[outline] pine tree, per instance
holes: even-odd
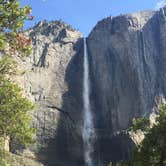
[[[126,162],[126,165],[129,166],[165,166],[166,164],[166,104],[161,106],[158,112],[158,114],[156,118],[156,120],[152,127],[150,126],[149,121],[148,119],[144,118],[135,119],[133,125],[131,129],[134,131],[140,130],[144,131],[145,135],[145,137],[140,145],[139,144],[134,153],[134,158],[131,160]]]
[[[32,115],[31,111],[33,110],[33,104],[23,95],[22,90],[19,86],[10,79],[10,76],[16,74],[17,70],[17,64],[12,55],[17,55],[21,57],[29,55],[31,50],[31,40],[29,37],[25,37],[22,32],[23,25],[25,20],[34,18],[30,16],[31,10],[31,6],[20,7],[19,1],[15,0],[0,0],[0,56],[1,54],[0,61],[0,139],[5,138],[3,139],[9,138],[10,142],[17,141],[23,145],[27,145],[33,142],[33,137],[35,132],[33,127],[31,128]]]

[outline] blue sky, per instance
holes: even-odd
[[[60,19],[71,25],[75,28],[81,31],[86,37],[89,33],[99,20],[100,20],[111,15],[114,16],[121,14],[134,12],[142,10],[154,10],[165,4],[166,4],[166,0],[20,0],[22,6],[28,4],[33,8],[33,13],[32,13],[35,17],[35,18],[31,23],[30,21],[26,22],[25,26],[26,28],[30,27],[36,23],[41,20],[58,20]]]

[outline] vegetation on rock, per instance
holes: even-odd
[[[32,118],[30,113],[34,106],[27,98],[23,96],[22,90],[17,84],[12,81],[11,76],[17,73],[17,64],[12,55],[17,55],[21,57],[29,55],[31,50],[31,39],[23,35],[22,30],[25,19],[31,19],[34,17],[30,16],[31,10],[30,6],[21,7],[19,2],[16,0],[0,0],[0,55],[1,53],[0,62],[0,135],[1,141],[9,138],[9,142],[16,141],[24,145],[26,145],[33,142],[34,129],[30,127],[31,123],[31,118]]]
[[[0,121],[0,137],[2,137],[6,138],[7,135],[9,137],[11,141],[16,139],[23,144],[27,144],[31,142],[34,133],[34,129],[30,127],[31,119],[30,113],[29,111],[33,109],[33,106],[31,102],[22,95],[20,87],[16,84],[12,83],[12,82],[5,78],[1,78],[0,83],[0,116],[1,114]]]
[[[131,128],[132,131],[135,132],[138,130],[144,131],[145,137],[141,143],[141,144],[137,146],[135,152],[133,152],[133,157],[131,160],[116,164],[119,166],[165,166],[166,164],[166,104],[161,106],[158,112],[155,123],[151,126],[150,125],[149,119],[143,118],[134,119],[133,122],[133,124]]]

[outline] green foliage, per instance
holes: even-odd
[[[149,120],[145,118],[137,119],[136,118],[133,122],[133,125],[131,129],[134,131],[139,130],[141,130],[145,132],[145,137],[141,144],[139,145],[134,153],[134,157],[132,160],[128,161],[125,162],[123,166],[166,166],[166,105],[162,105],[159,110],[156,120],[155,125],[154,123],[152,127],[150,127],[149,122]]]
[[[23,26],[24,20],[27,19],[27,13],[30,9],[29,5],[23,8],[20,8],[20,3],[16,0],[0,0],[0,11],[1,11],[0,15],[0,19],[2,20],[4,20],[0,22],[1,31],[3,31],[7,29],[5,28],[9,28],[6,30],[10,31],[14,31],[15,32],[22,28]]]
[[[34,132],[34,128],[30,128],[30,124],[31,120],[30,112],[33,108],[33,107],[32,103],[28,101],[25,97],[22,96],[21,90],[18,86],[17,84],[12,83],[8,80],[6,78],[2,78],[0,84],[0,116],[1,114],[0,121],[0,137],[4,137],[8,136],[12,139],[16,139],[23,144],[27,145],[25,144],[31,143]]]
[[[166,164],[166,105],[162,105],[159,110],[159,114],[157,118],[156,117],[156,122],[153,126],[145,136],[145,138],[142,143],[137,156],[138,160],[142,159],[141,160],[140,164],[143,166],[151,165],[152,166],[165,166]]]
[[[6,166],[6,163],[4,159],[2,158],[0,158],[0,166]]]
[[[21,33],[24,23],[25,20],[29,19],[29,16],[31,12],[31,8],[30,6],[20,7],[20,4],[18,0],[0,0],[0,51],[2,52],[6,51],[8,54],[12,52],[13,53],[15,53],[15,51],[19,52],[19,54],[26,55],[30,53],[31,48],[30,43],[31,45],[31,41],[29,38],[25,38]],[[8,51],[5,50],[8,49]]]
[[[3,77],[7,75],[11,75],[16,74],[17,70],[16,71],[17,67],[17,63],[13,60],[14,59],[8,56],[4,56],[0,58],[0,79],[4,78]]]
[[[4,50],[7,46],[7,42],[6,44],[5,40],[6,39],[4,33],[3,35],[1,31],[0,36],[0,51]]]
[[[134,131],[134,132],[138,130],[141,130],[145,132],[149,131],[150,127],[150,124],[149,119],[148,119],[144,117],[142,118],[136,118],[138,119],[134,118],[132,122],[132,126],[130,130]]]
[[[24,36],[22,32],[23,24],[24,26],[24,21],[30,18],[29,16],[31,12],[31,6],[20,7],[20,4],[18,0],[0,0],[0,53],[4,54],[0,58],[0,138],[4,138],[9,137],[11,142],[16,141],[26,146],[27,145],[33,142],[33,137],[35,132],[34,129],[30,127],[32,118],[31,115],[31,111],[34,107],[32,103],[27,99],[23,97],[22,90],[19,86],[11,81],[11,76],[17,73],[17,64],[12,55],[16,54],[20,56],[26,56],[30,54],[31,50],[31,39]]]

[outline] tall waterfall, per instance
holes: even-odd
[[[93,120],[93,117],[91,112],[90,101],[89,93],[90,91],[89,72],[89,70],[88,56],[86,40],[84,37],[84,62],[83,69],[84,67],[83,80],[83,127],[82,132],[84,147],[84,158],[86,166],[93,166],[93,161],[92,156],[93,150],[93,146],[95,135]]]

